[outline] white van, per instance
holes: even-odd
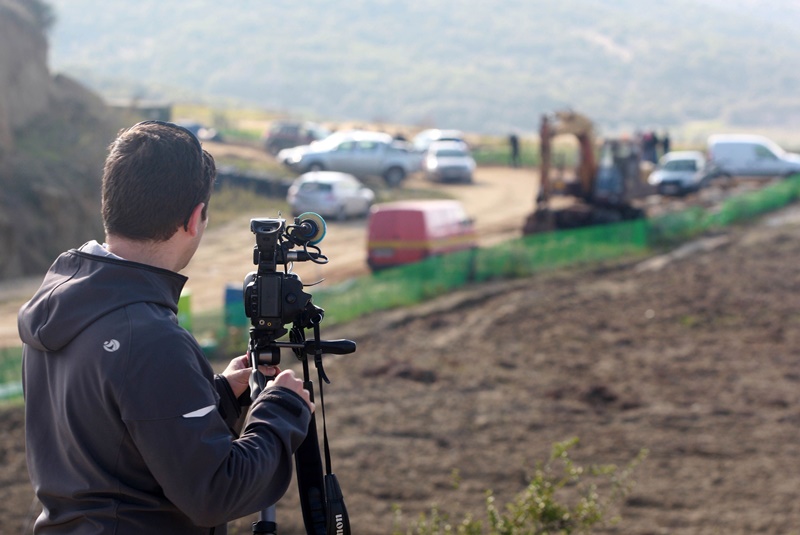
[[[758,176],[762,177],[785,176],[800,173],[800,155],[787,152],[771,140],[763,136],[744,134],[718,134],[708,137],[708,154],[709,166],[714,176]]]
[[[648,177],[648,183],[656,188],[657,192],[663,195],[673,195],[678,196],[698,190],[704,186],[707,169],[706,155],[701,151],[671,151],[661,157],[656,168]]]

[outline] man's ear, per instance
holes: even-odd
[[[186,231],[190,233],[193,236],[197,235],[200,231],[205,220],[203,216],[204,211],[205,207],[205,203],[199,203],[194,209],[189,219]]]

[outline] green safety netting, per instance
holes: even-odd
[[[761,189],[729,199],[713,210],[694,207],[657,217],[532,235],[512,240],[496,246],[429,258],[421,262],[382,271],[329,288],[314,291],[314,302],[326,310],[326,322],[345,322],[373,311],[405,306],[437,296],[470,283],[529,276],[539,271],[612,259],[644,252],[655,247],[660,247],[691,238],[705,232],[748,220],[787,205],[800,198],[800,176],[795,176]]]

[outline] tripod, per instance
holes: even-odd
[[[331,470],[331,460],[326,427],[322,383],[330,383],[322,365],[322,354],[347,354],[355,351],[355,343],[349,340],[338,340],[324,341],[320,339],[319,323],[322,318],[321,309],[309,305],[315,312],[310,323],[304,323],[309,316],[304,314],[295,321],[291,330],[289,342],[280,342],[275,339],[285,333],[285,329],[279,329],[279,334],[273,331],[261,332],[255,327],[250,330],[249,354],[253,370],[250,377],[251,399],[255,400],[271,378],[265,377],[257,368],[262,364],[276,365],[280,363],[280,350],[289,347],[302,362],[304,387],[309,392],[311,401],[315,402],[307,355],[312,352],[320,383],[320,407],[322,411],[324,448],[326,464],[326,472],[324,476],[319,447],[315,414],[311,418],[307,435],[294,455],[301,506],[306,531],[308,535],[349,534],[349,520],[338,480]],[[262,535],[277,535],[276,511],[274,504],[259,513],[258,521],[252,524],[252,533]],[[313,326],[315,339],[305,340],[304,329]],[[271,361],[262,361],[260,357],[266,349],[271,353]]]
[[[355,343],[349,340],[321,341],[319,326],[324,316],[324,311],[313,304],[299,277],[291,271],[290,265],[296,261],[309,261],[324,265],[328,260],[316,245],[324,238],[326,228],[324,220],[318,214],[307,212],[295,218],[295,224],[287,226],[282,218],[251,219],[251,231],[257,236],[252,260],[259,268],[246,276],[243,289],[245,313],[251,320],[249,350],[252,372],[250,379],[251,397],[254,402],[269,380],[258,371],[259,365],[278,365],[282,348],[290,348],[303,363],[304,387],[314,402],[313,384],[309,375],[308,355],[313,353],[320,383],[320,405],[323,421],[326,473],[323,477],[315,415],[312,414],[306,438],[294,454],[300,499],[307,535],[350,535],[349,520],[338,482],[332,472],[325,420],[322,382],[330,383],[322,367],[322,353],[343,354],[355,352]],[[277,534],[274,505],[262,511],[253,526],[253,533],[271,535]],[[314,327],[314,340],[305,341],[305,330]],[[288,331],[290,335],[289,342],[277,341]],[[271,354],[271,360],[261,360],[261,354]],[[277,271],[280,265],[284,266],[284,274]],[[290,332],[284,326],[291,323],[292,327]],[[297,245],[303,250],[291,250]]]

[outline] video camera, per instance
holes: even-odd
[[[253,252],[253,263],[258,266],[257,271],[249,273],[245,279],[243,288],[245,312],[256,332],[251,332],[251,344],[259,342],[255,349],[260,352],[287,332],[285,325],[299,321],[303,327],[310,327],[322,321],[325,312],[311,303],[311,295],[305,292],[303,284],[299,277],[287,268],[282,273],[277,266],[286,266],[295,261],[310,261],[324,265],[328,260],[316,245],[324,237],[326,230],[325,222],[318,214],[308,213],[298,217],[293,225],[286,225],[285,219],[251,219],[251,231],[256,235],[256,245]],[[303,250],[293,251],[294,246],[301,246]]]

